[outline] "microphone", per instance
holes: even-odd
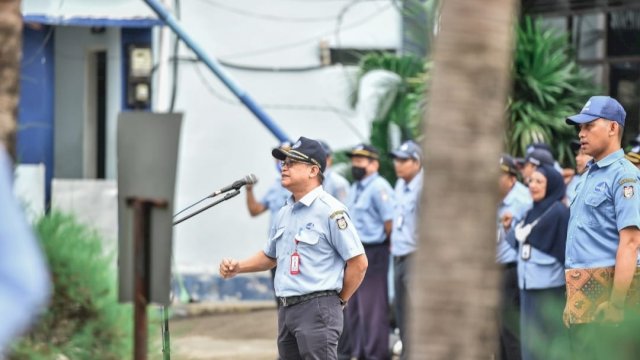
[[[233,190],[237,190],[243,186],[246,185],[252,185],[256,183],[257,183],[258,179],[257,178],[254,174],[250,174],[241,179],[236,181],[232,184],[222,188],[222,189],[217,190],[210,195],[209,194],[209,198],[211,198],[223,193]]]

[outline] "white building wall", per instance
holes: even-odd
[[[323,40],[334,46],[383,49],[398,48],[400,43],[400,15],[390,1],[269,1],[251,0],[225,1],[200,0],[181,2],[182,23],[208,54],[224,61],[252,67],[296,68],[320,65],[319,44]],[[215,190],[249,173],[255,173],[261,181],[253,189],[260,198],[277,176],[270,151],[279,141],[201,64],[181,62],[176,111],[185,112],[178,178],[177,209],[187,206]],[[349,96],[354,87],[355,68],[332,66],[306,72],[270,72],[227,69],[240,86],[249,93],[293,140],[302,135],[326,140],[334,149],[346,148],[369,137],[367,131],[353,131],[354,115],[349,106]],[[217,265],[223,257],[244,258],[260,250],[266,241],[269,214],[265,213],[258,218],[249,218],[243,189],[241,195],[177,226],[174,251],[179,271],[217,271]],[[191,51],[182,46],[180,57],[193,57]],[[325,110],[299,110],[309,106]]]

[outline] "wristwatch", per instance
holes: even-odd
[[[341,306],[345,306],[347,305],[347,301],[343,300],[342,298],[338,296],[339,300]]]

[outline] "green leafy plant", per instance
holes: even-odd
[[[420,127],[422,116],[425,80],[427,66],[421,58],[409,55],[399,56],[388,54],[369,54],[360,61],[359,80],[369,71],[380,69],[389,71],[399,75],[402,81],[395,98],[387,114],[373,121],[370,138],[370,143],[380,151],[380,174],[393,184],[396,178],[392,162],[388,154],[392,149],[393,145],[390,140],[391,129],[395,128],[399,131],[401,141],[418,138],[421,131]]]
[[[573,164],[574,159],[569,146],[570,141],[576,138],[575,129],[564,122],[566,117],[579,111],[588,98],[596,92],[595,88],[588,73],[580,69],[573,57],[573,53],[566,34],[559,33],[557,29],[544,28],[540,21],[527,16],[523,18],[517,30],[516,47],[513,70],[514,89],[508,105],[508,125],[506,136],[507,151],[515,156],[523,156],[528,145],[534,142],[545,142],[552,146],[556,159],[563,164]]]
[[[116,292],[115,270],[111,262],[111,258],[103,253],[102,240],[95,232],[80,224],[71,216],[55,212],[40,219],[35,227],[48,260],[53,282],[53,294],[48,308],[34,329],[15,345],[8,359],[54,359],[58,358],[79,359],[126,359],[132,356],[132,314],[131,307],[117,303]]]

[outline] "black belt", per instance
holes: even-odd
[[[503,269],[511,269],[517,267],[517,262],[509,262],[511,263],[502,264]]]
[[[285,307],[292,306],[297,304],[314,298],[326,296],[338,295],[338,292],[334,290],[325,290],[323,291],[319,291],[303,295],[286,297],[278,297],[277,299],[281,306]]]

